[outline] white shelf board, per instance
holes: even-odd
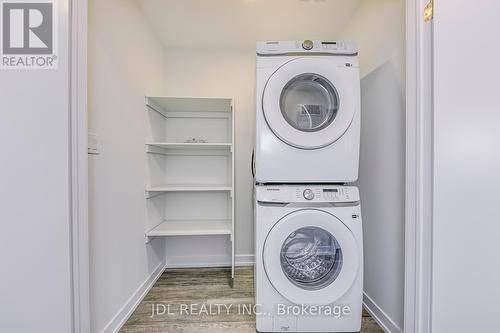
[[[166,220],[151,230],[146,233],[146,237],[165,236],[177,236],[200,235],[230,235],[232,232],[232,225],[231,220]]]
[[[232,98],[222,98],[190,97],[146,97],[146,101],[147,105],[160,112],[228,112],[232,112]]]
[[[146,144],[147,146],[160,148],[167,149],[179,149],[177,150],[186,149],[209,149],[226,150],[230,150],[233,144],[229,143],[180,143],[158,142],[151,142]]]
[[[219,192],[232,191],[232,185],[216,185],[194,184],[167,184],[165,185],[149,187],[146,191],[151,193],[156,192],[208,192],[212,191]]]

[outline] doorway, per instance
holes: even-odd
[[[135,50],[136,54],[130,54],[126,55],[127,52],[118,52],[119,50],[124,51],[128,50],[129,46],[124,41],[123,43],[116,40],[115,35],[111,34],[101,34],[101,30],[92,30],[92,25],[99,23],[95,21],[96,17],[91,14],[97,12],[97,7],[93,7],[92,1],[90,4],[89,19],[91,30],[88,32],[93,36],[99,36],[102,48],[97,46],[93,49],[97,52],[90,56],[89,63],[89,76],[90,82],[99,73],[103,73],[105,72],[109,74],[117,66],[114,66],[117,59],[123,57],[124,61],[120,66],[124,66],[127,68],[122,72],[118,70],[113,74],[117,75],[108,75],[108,78],[114,77],[119,77],[122,85],[115,93],[117,95],[113,95],[113,100],[117,104],[107,104],[107,107],[117,110],[124,110],[129,108],[130,104],[121,96],[130,96],[136,93],[132,89],[132,85],[124,84],[127,80],[127,76],[140,78],[144,82],[144,86],[140,89],[144,90],[144,94],[154,94],[154,90],[158,89],[160,94],[164,94],[163,91],[172,91],[172,95],[186,95],[188,91],[193,91],[194,94],[216,94],[219,88],[221,90],[228,90],[233,89],[239,85],[240,87],[238,91],[246,91],[244,92],[252,91],[252,84],[248,84],[248,80],[244,79],[252,76],[252,75],[248,68],[252,68],[253,64],[253,54],[243,51],[238,47],[233,50],[232,49],[230,54],[219,48],[212,49],[211,52],[200,52],[200,49],[193,48],[192,45],[188,46],[184,45],[180,46],[175,46],[168,48],[160,47],[156,48],[152,43],[149,44],[150,48],[143,48],[140,50]],[[411,163],[415,163],[418,161],[418,157],[413,156],[409,157],[408,152],[408,147],[417,144],[416,140],[422,140],[422,138],[416,137],[408,137],[414,134],[413,132],[408,132],[408,127],[413,128],[417,119],[412,116],[408,118],[408,112],[418,112],[415,106],[416,96],[415,98],[414,87],[409,80],[417,79],[415,78],[411,78],[407,73],[405,76],[405,66],[408,74],[408,67],[415,68],[415,59],[408,60],[409,57],[406,57],[406,65],[404,59],[398,63],[397,61],[387,64],[387,59],[380,60],[385,57],[380,55],[380,59],[375,56],[368,58],[369,60],[365,66],[368,75],[373,74],[372,80],[367,79],[364,87],[369,87],[373,85],[375,87],[381,87],[380,82],[388,82],[386,80],[393,83],[397,82],[398,78],[394,79],[394,77],[406,78],[406,82],[403,78],[399,82],[400,86],[393,86],[390,92],[396,92],[399,88],[399,97],[403,96],[406,85],[406,99],[407,103],[406,110],[406,119],[402,118],[394,120],[394,118],[390,118],[391,121],[399,121],[402,126],[398,135],[399,140],[405,141],[406,136],[406,145],[402,146],[401,141],[397,148],[400,153],[402,148],[404,154],[406,152],[405,156],[397,163],[403,163],[403,170],[399,169],[398,177],[403,180],[403,184],[398,188],[399,192],[403,191],[403,196],[406,192],[406,207],[404,201],[401,201],[401,197],[397,198],[398,206],[401,209],[398,214],[402,215],[401,224],[397,225],[401,239],[399,239],[399,244],[401,247],[401,252],[406,245],[407,250],[405,255],[406,256],[401,256],[394,262],[398,262],[397,266],[399,270],[399,285],[398,289],[402,292],[399,296],[395,297],[400,299],[401,304],[403,303],[403,299],[405,279],[405,272],[404,268],[405,260],[406,258],[407,270],[406,286],[407,292],[405,303],[409,303],[409,300],[412,295],[411,289],[412,289],[411,285],[412,281],[408,277],[408,264],[413,267],[412,260],[412,254],[408,251],[408,247],[414,249],[415,245],[409,244],[415,235],[414,233],[406,237],[406,244],[404,238],[404,224],[414,226],[415,220],[412,215],[408,213],[408,202],[414,199],[414,194],[408,192],[411,186],[409,179],[414,179],[414,174],[416,171],[409,167]],[[142,269],[144,270],[144,273],[138,274],[131,279],[130,286],[128,286],[124,289],[137,289],[137,285],[147,287],[149,279],[154,279],[156,273],[158,273],[158,268],[163,264],[162,260],[165,256],[170,246],[170,254],[174,251],[178,250],[182,253],[185,253],[184,245],[182,240],[174,240],[167,245],[167,250],[163,246],[165,245],[155,245],[152,247],[139,250],[143,252],[143,256],[144,260]],[[85,95],[84,87],[89,80],[86,80],[82,71],[82,67],[84,68],[83,62],[81,60],[86,58],[82,53],[82,44],[75,44],[80,47],[76,48],[75,55],[79,53],[81,57],[75,63],[75,73],[80,73],[80,75],[75,75],[75,88],[74,92],[75,96],[80,96],[79,100],[75,98],[75,110],[80,110],[76,114],[81,115],[85,113],[84,101],[80,97]],[[142,4],[140,1],[133,4],[121,4],[119,10],[122,14],[133,8],[135,15],[128,17],[127,16],[126,25],[131,26],[135,23],[139,22],[144,19],[144,17],[149,11],[151,18],[163,11],[159,10],[155,11],[154,8],[159,5],[152,0],[148,5],[145,0]],[[369,26],[367,18],[371,17],[370,14],[370,10],[377,11],[377,13],[387,14],[389,11],[384,11],[392,7],[377,7],[374,5],[367,5],[367,7],[362,9],[356,8],[351,9],[353,16],[357,15],[357,23],[351,23],[351,33],[345,32],[345,36],[354,35],[359,34],[358,39],[363,39],[356,29],[359,29],[362,21],[367,26]],[[115,134],[118,132],[108,131],[108,128],[117,128],[116,124],[123,122],[132,122],[134,118],[123,117],[126,119],[114,118],[116,117],[120,117],[120,112],[112,113],[113,117],[107,118],[112,114],[102,115],[90,115],[91,122],[97,119],[99,120],[94,124],[101,124],[96,126],[96,131],[102,133],[108,133],[107,135]],[[248,189],[250,181],[250,177],[245,172],[244,166],[248,164],[249,154],[245,154],[245,149],[248,150],[251,146],[251,140],[248,142],[241,143],[242,148],[240,148],[242,158],[237,164],[242,165],[240,177],[236,182],[242,185],[246,184],[247,187],[245,191],[245,186],[241,186],[241,192],[240,197],[242,198],[240,202],[250,202],[251,195]],[[75,6],[74,11],[74,18],[80,18],[80,20],[74,19],[75,43],[79,40],[78,37],[83,38],[84,34],[86,30],[84,25],[78,23],[85,22],[81,19],[87,16],[80,10],[86,6],[81,7]],[[417,35],[418,31],[415,31],[414,26],[409,27],[409,23],[414,23],[416,26],[415,18],[421,13],[417,10],[418,4],[411,4],[411,7],[407,6],[406,10],[408,14],[406,23],[407,26],[406,31],[410,31],[409,36],[412,36]],[[251,238],[250,240],[242,241],[241,245],[243,249],[240,253],[241,257],[240,256],[241,263],[250,263],[254,260],[251,249],[252,243]],[[160,69],[154,66],[153,62],[149,61],[146,63],[141,63],[139,67],[134,61],[139,57],[154,54],[160,54],[165,51],[165,55],[158,56],[158,63],[165,62],[164,68]],[[240,118],[241,123],[240,128],[236,130],[243,137],[252,137],[252,126],[246,126],[246,124],[251,123],[251,115],[247,115]],[[220,80],[223,84],[215,86],[210,83],[210,81],[201,79],[193,81],[193,78],[205,78],[209,77],[216,78],[226,76],[236,77],[234,81],[228,81]],[[103,80],[99,82],[102,86],[98,90],[97,86],[89,87],[89,94],[95,98],[99,99],[100,97],[96,95],[100,89],[109,86],[116,86],[114,82]],[[211,254],[210,252],[211,260],[224,260],[220,253],[224,253],[224,248],[218,247],[215,245],[207,246],[215,251]],[[85,117],[77,118],[76,122],[77,128],[76,133],[79,133],[79,138],[85,137],[87,130],[86,125],[81,123]],[[253,101],[253,98],[247,96],[247,93],[237,93],[236,100],[241,100],[244,105],[252,105]],[[399,306],[399,313],[395,315],[399,318],[399,323],[394,324],[394,329],[398,329],[402,332],[403,322],[403,314]],[[97,278],[94,282],[90,281],[90,289],[97,288],[93,291],[98,293],[98,290],[104,290],[108,288],[103,286],[99,287],[97,286],[95,281],[104,281],[104,278]],[[111,1],[106,4],[102,4],[103,7],[98,9],[103,13],[108,12],[108,10],[118,10],[113,5]],[[245,223],[242,223],[239,229],[244,235],[244,233],[248,234],[251,229],[249,222]],[[76,243],[84,249],[85,240],[85,231],[76,237],[80,242]],[[111,261],[118,265],[120,260],[115,260],[109,259],[97,264],[100,268],[97,270],[103,270],[107,262]],[[156,75],[150,75],[148,74],[153,73],[161,71],[168,77],[164,80],[167,82],[162,82],[164,78],[155,79]],[[115,43],[116,48],[113,53],[106,54],[105,44],[109,45]],[[361,187],[366,186],[370,186],[373,190],[375,192],[377,184],[373,183],[367,185],[363,178],[361,178],[359,186]],[[406,37],[406,47],[412,50],[415,48],[415,45],[409,45],[408,42],[412,40],[408,38],[408,35],[402,34],[403,42]],[[108,313],[107,317],[112,317],[117,311],[106,309],[102,311],[97,310],[93,310],[101,312]],[[135,226],[131,226],[129,232],[137,237],[137,230],[141,230],[145,228],[135,228]],[[138,34],[138,30],[130,31],[128,38],[129,40]],[[397,103],[394,104],[396,109],[398,106],[404,107],[404,99],[400,99]],[[244,205],[237,210],[247,213],[242,213],[242,216],[248,216],[248,210],[245,210]],[[92,230],[92,225],[91,223],[90,237],[93,236],[92,232],[99,233],[100,237],[105,237],[96,229]],[[127,251],[130,251],[131,258],[135,256],[138,252],[130,248],[130,245]],[[136,274],[136,266],[129,264],[128,270],[133,271],[135,272],[131,275]],[[102,319],[100,324],[95,327],[104,327],[108,320]],[[85,262],[84,255],[76,257],[80,259],[75,261],[75,263],[81,262]],[[116,296],[115,294],[117,303],[122,304],[124,303],[118,299],[125,297],[122,295]],[[90,172],[97,172],[93,175],[99,174],[99,169],[90,167]],[[85,293],[83,291],[82,295],[82,301],[84,305],[82,309],[85,307]],[[172,5],[174,12],[183,10],[178,7]],[[85,276],[85,269],[81,270],[78,270],[79,275]],[[74,148],[83,153],[83,145]],[[402,10],[401,15],[404,19],[404,4],[402,4],[401,9]],[[365,120],[372,124],[375,122],[370,118],[366,118]],[[85,186],[80,179],[79,188],[85,188]],[[86,217],[82,214],[81,219],[82,223],[85,223]],[[81,279],[83,284],[82,291],[85,290],[85,279]],[[138,170],[137,165],[143,162],[137,162],[138,164],[132,167],[134,170]],[[123,255],[123,253],[116,253],[116,259]],[[151,36],[146,33],[146,39],[150,38],[155,33],[151,33]],[[74,3],[86,4],[86,1],[78,1]],[[139,138],[140,133],[129,132],[129,134],[133,135],[137,134]],[[96,59],[100,59],[101,55],[105,61],[95,61]],[[91,195],[90,201],[96,200],[96,197]],[[136,184],[141,184],[144,182],[140,180],[139,181],[135,180]],[[409,318],[412,316],[405,313],[404,318]],[[180,66],[179,64],[185,63],[190,64],[187,66]],[[170,36],[163,36],[158,38],[174,38]],[[389,142],[394,142],[394,138],[388,138]],[[108,193],[105,197],[112,197],[112,193]],[[134,84],[137,85],[140,80],[134,80]],[[103,244],[114,238],[109,238],[102,243]],[[109,295],[105,298],[115,298],[113,295]],[[90,219],[95,218],[95,215],[90,214]],[[381,93],[374,93],[375,96],[381,96]],[[80,205],[84,206],[86,204],[78,201]],[[113,152],[108,149],[108,154],[113,154]],[[83,165],[82,160],[78,160],[80,165]],[[372,98],[372,95],[367,95],[366,98]],[[404,25],[400,27],[403,32],[404,29]],[[368,149],[366,155],[371,151],[373,150]],[[94,246],[96,244],[92,244],[94,249],[99,248]],[[94,189],[90,186],[90,193]],[[244,249],[244,246],[248,246],[248,250]],[[80,224],[77,225],[84,229],[84,227]],[[410,21],[409,17],[414,19],[414,21]],[[179,255],[174,255],[171,257],[179,257]],[[374,6],[373,10],[368,6]],[[345,31],[349,31],[349,27],[347,27]],[[178,39],[175,43],[181,43]],[[235,41],[236,45],[241,41]],[[207,62],[211,64],[211,66],[207,66]],[[134,104],[134,107],[138,107],[138,104]],[[82,180],[85,176],[82,172]],[[241,235],[239,239],[245,239]],[[116,308],[116,306],[110,306],[110,308]],[[252,110],[251,106],[246,109]],[[121,170],[125,173],[126,168]],[[118,154],[115,158],[119,160]],[[410,332],[410,330],[405,329],[405,331]],[[404,44],[403,46],[403,55],[404,53]],[[408,103],[414,103],[409,106]],[[406,161],[406,170],[404,165]],[[93,267],[95,271],[97,266]],[[134,158],[131,160],[138,161]],[[375,300],[373,303],[378,304]],[[203,11],[199,8],[199,12]],[[354,18],[352,22],[356,22]],[[155,27],[155,23],[151,24]],[[100,27],[104,29],[104,25]],[[92,89],[96,89],[93,93]],[[91,110],[95,109],[91,106]],[[371,116],[370,114],[366,114],[367,116]],[[104,150],[103,153],[101,157],[104,156]],[[103,182],[99,181],[95,184]],[[383,315],[379,312],[379,316]],[[103,115],[103,118],[98,118]],[[383,118],[378,120],[383,121]],[[362,200],[367,201],[367,198]],[[394,203],[394,200],[389,201]],[[406,232],[409,232],[408,227]],[[164,2],[168,4],[171,2]],[[94,29],[97,27],[93,25]],[[107,147],[104,145],[103,149]],[[87,152],[85,148],[85,155]],[[101,158],[99,156],[95,159]],[[375,204],[372,206],[379,206]],[[91,265],[93,265],[92,260],[91,261]],[[94,60],[91,59],[95,56]],[[81,168],[80,171],[85,169]],[[96,35],[92,35],[93,32]],[[370,39],[367,36],[366,39]],[[412,93],[408,93],[409,90]],[[80,100],[80,103],[76,102]],[[89,157],[92,159],[95,157]],[[91,201],[91,207],[93,204]],[[391,230],[395,230],[393,227]],[[376,252],[372,253],[376,255]],[[413,181],[411,181],[412,185]]]

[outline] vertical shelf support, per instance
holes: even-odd
[[[232,265],[231,273],[232,281],[231,288],[234,284],[235,270],[235,158],[234,149],[236,144],[235,139],[235,113],[234,111],[235,107],[234,103],[234,99],[231,99],[230,108],[231,106],[231,135],[232,139],[231,154],[231,177],[232,187],[231,194],[232,214],[231,218],[232,222],[231,245],[231,267]]]

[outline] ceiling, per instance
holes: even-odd
[[[136,0],[153,29],[162,42],[168,47],[203,48],[255,48],[255,42],[259,40],[290,40],[313,39],[331,40],[336,39],[359,5],[361,0]]]

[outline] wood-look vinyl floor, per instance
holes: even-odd
[[[236,267],[234,287],[230,288],[230,268],[224,268],[167,269],[141,303],[120,331],[120,333],[216,333],[237,332],[246,333],[255,332],[255,316],[247,311],[242,311],[244,306],[247,310],[254,302],[253,267]],[[362,322],[362,333],[383,333],[383,331],[369,315],[364,311]],[[157,314],[152,315],[154,306]],[[192,303],[194,308],[189,307]]]

